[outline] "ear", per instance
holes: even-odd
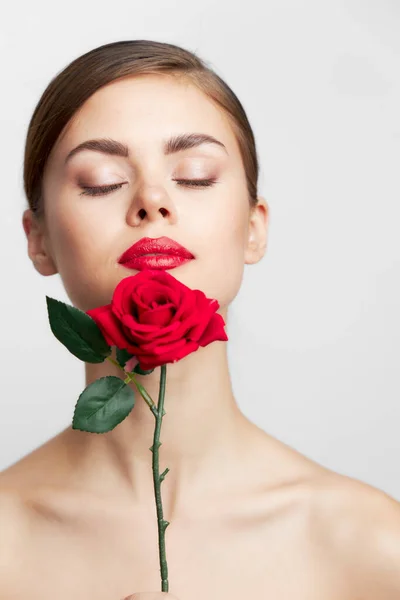
[[[249,220],[247,248],[245,250],[245,264],[253,264],[258,262],[264,256],[267,244],[267,233],[269,222],[269,207],[266,201],[263,197],[259,196],[257,198],[257,205],[251,208]]]
[[[46,276],[52,275],[58,273],[58,270],[48,248],[49,245],[46,233],[46,227],[44,218],[38,218],[30,208],[24,211],[22,219],[22,223],[28,242],[28,254],[38,272],[43,275]]]

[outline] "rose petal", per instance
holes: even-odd
[[[103,334],[108,344],[112,346],[123,348],[126,340],[122,330],[120,321],[115,316],[112,312],[110,305],[108,305],[85,311],[95,322]]]
[[[140,357],[139,362],[140,366],[145,370],[154,368],[161,365],[169,363],[174,363],[190,354],[198,349],[199,345],[193,342],[190,342],[185,344],[178,348],[174,348],[173,350],[167,350],[163,353],[159,355],[153,356],[146,356]]]
[[[141,324],[151,324],[161,329],[162,328],[169,325],[175,313],[175,308],[173,304],[165,304],[146,312],[142,315]]]
[[[224,328],[225,324],[223,317],[218,312],[212,318],[208,324],[203,334],[198,342],[200,346],[204,347],[214,341],[228,341],[228,337],[226,333]]]
[[[145,336],[147,339],[151,339],[154,337],[163,337],[169,334],[180,326],[180,322],[174,322],[166,326],[161,329],[155,325],[150,325],[138,323],[133,319],[131,315],[125,315],[122,320],[123,324],[127,329],[131,330],[133,336],[136,337],[136,336],[140,339]]]

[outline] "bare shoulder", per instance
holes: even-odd
[[[56,489],[59,483],[60,473],[63,475],[62,467],[65,461],[62,451],[61,438],[59,434],[20,459],[9,467],[0,472],[0,529],[1,533],[0,540],[0,568],[9,568],[9,563],[20,540],[24,538],[24,533],[28,531],[32,516],[32,510],[42,497],[46,497],[47,490]],[[8,557],[6,560],[5,553]]]
[[[361,481],[331,472],[319,478],[313,484],[315,502],[313,504],[313,519],[325,550],[331,555],[332,560],[340,564],[353,586],[355,597],[365,600],[398,600],[400,596],[400,503],[385,492]]]
[[[18,561],[22,554],[28,528],[28,522],[27,513],[24,501],[20,494],[3,483],[2,478],[0,473],[0,529],[1,533],[0,538],[0,597],[2,598],[12,591],[11,587],[17,576],[18,572]]]
[[[21,579],[21,566],[27,555],[27,549],[32,547],[32,532],[37,530],[35,526],[38,515],[43,515],[50,491],[57,490],[60,469],[56,467],[63,464],[60,440],[59,434],[0,472],[0,598],[12,597],[15,593],[15,586]]]

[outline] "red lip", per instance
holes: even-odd
[[[190,259],[194,258],[191,252],[175,241],[167,237],[164,236],[159,238],[154,238],[144,237],[127,249],[118,260],[119,264],[124,264],[130,262],[137,258],[147,254],[152,254],[173,256],[183,259]]]
[[[135,257],[124,263],[124,267],[139,271],[146,269],[159,270],[166,270],[173,269],[187,262],[192,259],[185,258],[181,256],[175,256],[163,254],[156,254],[158,255],[146,256],[144,255]]]

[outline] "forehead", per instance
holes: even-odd
[[[216,137],[233,150],[238,145],[226,113],[220,108],[203,92],[187,80],[161,75],[126,76],[111,83],[96,91],[82,106],[68,123],[58,141],[56,152],[65,150],[87,139],[97,137],[111,137],[126,142],[131,148],[139,150],[152,147],[168,136],[193,131],[207,133]]]

